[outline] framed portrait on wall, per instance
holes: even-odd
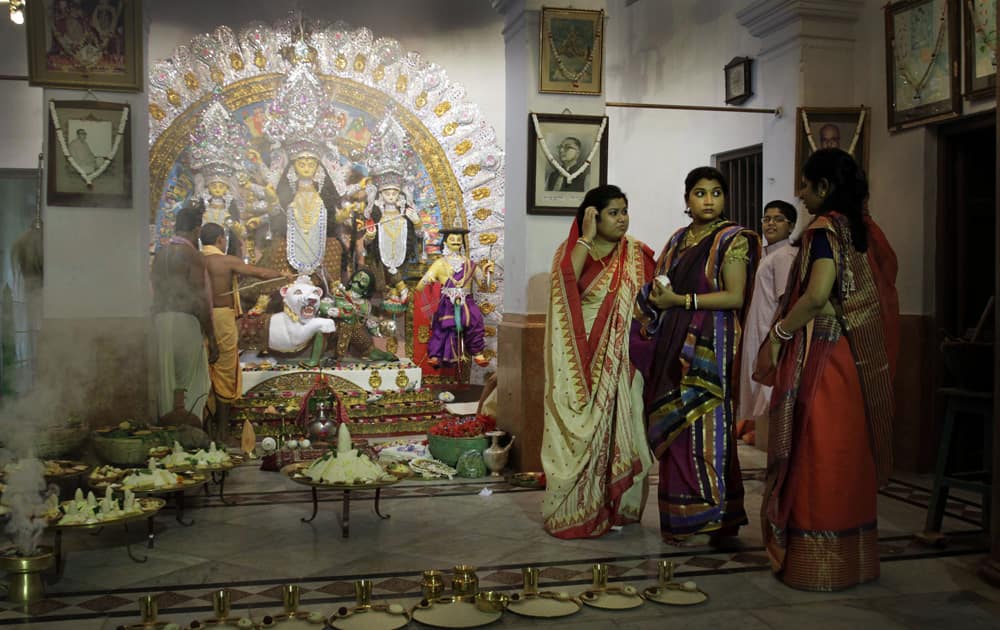
[[[993,97],[995,88],[998,38],[996,4],[995,0],[963,0],[962,9],[964,25],[963,38],[965,60],[964,69],[964,86],[965,96],[971,99]]]
[[[87,207],[132,207],[130,108],[124,103],[85,101],[48,101],[49,122],[48,149],[47,199],[49,205]]]
[[[885,6],[885,23],[888,127],[892,132],[957,116],[962,111],[957,66],[960,56],[958,44],[959,25],[958,0],[902,0]]]
[[[527,209],[528,214],[565,214],[574,215],[586,192],[590,189],[607,183],[607,167],[608,147],[607,118],[602,116],[584,116],[557,114],[533,114],[529,115]]]
[[[27,29],[29,84],[33,86],[128,91],[136,92],[142,90],[142,47],[141,0],[32,0],[25,4]]]
[[[541,11],[539,52],[540,70],[540,93],[602,94],[604,10],[597,11],[543,7]]]
[[[870,107],[798,107],[797,112],[795,170],[793,181],[797,190],[801,179],[802,167],[808,157],[815,151],[822,148],[839,148],[851,154],[867,174],[868,168],[870,117]]]
[[[725,89],[725,103],[732,105],[737,105],[743,103],[753,95],[751,87],[751,69],[752,59],[745,57],[735,57],[724,67]]]

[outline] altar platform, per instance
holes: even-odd
[[[318,414],[317,401],[325,401],[325,414],[333,420],[338,420],[338,405],[342,407],[352,435],[365,438],[425,435],[430,427],[443,420],[456,417],[445,408],[448,403],[477,401],[482,386],[457,383],[425,384],[421,369],[408,359],[397,362],[343,362],[330,367],[308,368],[293,364],[245,364],[243,371],[243,397],[233,405],[231,434],[238,435],[245,419],[253,424],[258,437],[275,436],[308,435],[308,425]],[[309,408],[302,414],[303,400]]]

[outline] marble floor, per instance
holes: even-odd
[[[694,580],[711,598],[694,607],[670,607],[647,602],[632,610],[613,612],[586,607],[571,617],[539,621],[506,613],[493,627],[604,628],[846,628],[1000,628],[1000,591],[983,583],[974,573],[989,544],[978,524],[981,508],[970,494],[952,499],[943,527],[950,540],[944,548],[923,548],[911,536],[922,528],[929,491],[928,478],[898,475],[879,498],[882,577],[875,583],[830,595],[789,590],[771,576],[761,547],[758,520],[764,460],[759,450],[740,446],[751,524],[742,530],[738,546],[730,549],[668,547],[659,540],[654,486],[643,522],[594,540],[561,541],[546,535],[541,527],[539,510],[542,492],[488,480],[407,481],[382,491],[380,509],[389,519],[377,517],[371,492],[353,492],[349,539],[340,535],[341,493],[320,491],[317,518],[305,524],[313,509],[309,489],[249,463],[231,471],[222,501],[214,485],[210,495],[191,493],[184,500],[184,527],[171,504],[155,519],[153,548],[148,547],[145,523],[96,532],[66,532],[62,540],[65,563],[61,575],[47,576],[47,598],[24,611],[0,600],[0,625],[51,630],[110,629],[139,622],[137,599],[148,594],[158,595],[159,619],[187,626],[194,620],[212,617],[211,593],[224,587],[230,590],[234,616],[257,618],[281,611],[281,586],[290,583],[300,585],[301,609],[329,614],[354,601],[354,580],[372,578],[376,602],[412,605],[420,599],[420,573],[429,568],[446,569],[461,563],[476,565],[481,588],[514,591],[520,587],[522,566],[538,566],[542,589],[571,592],[585,589],[595,561],[609,564],[610,582],[642,588],[655,582],[658,560],[673,559],[678,579]]]

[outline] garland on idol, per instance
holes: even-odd
[[[117,130],[114,134],[112,146],[108,156],[99,156],[98,159],[102,161],[101,165],[95,170],[89,173],[85,172],[70,154],[54,102],[50,100],[49,105],[51,117],[56,130],[57,139],[63,154],[73,169],[84,181],[88,187],[108,168],[117,154],[129,113],[129,107],[124,105]]]
[[[922,99],[921,93],[930,77],[933,68],[940,53],[944,38],[946,15],[948,4],[947,0],[942,3],[942,9],[939,18],[938,32],[935,44],[926,67],[919,79],[915,79],[909,72],[904,59],[900,57],[899,51],[896,45],[896,37],[892,41],[892,45],[896,68],[905,84],[910,84],[913,88],[912,101],[919,103]]]
[[[592,145],[589,155],[582,165],[575,171],[571,173],[565,169],[562,165],[553,155],[548,147],[539,125],[537,114],[533,113],[531,115],[534,128],[543,153],[548,161],[565,179],[567,183],[570,183],[576,178],[584,172],[590,165],[600,145],[600,142],[606,127],[607,121],[607,116],[603,117],[600,125]]]

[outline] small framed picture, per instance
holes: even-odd
[[[742,104],[753,95],[751,84],[751,69],[752,59],[745,57],[735,57],[724,67],[725,83],[725,103],[732,105]]]
[[[541,12],[539,53],[540,69],[540,93],[602,94],[604,10],[597,11],[543,7]]]
[[[85,101],[49,101],[48,169],[47,178],[47,201],[49,205],[88,207],[132,207],[130,119],[131,109],[124,103]]]
[[[962,9],[964,20],[963,38],[965,58],[964,86],[965,96],[971,99],[992,98],[995,93],[998,36],[997,23],[997,6],[995,0],[964,0]]]
[[[584,116],[553,114],[530,114],[529,119],[527,209],[528,214],[574,214],[588,189],[607,183],[607,165],[608,147],[607,118],[602,116]]]
[[[885,5],[885,24],[888,126],[890,131],[897,131],[958,116],[962,105],[957,67],[960,56],[958,44],[959,36],[958,0],[903,0]]]
[[[35,86],[139,92],[142,88],[142,33],[141,0],[32,0],[25,4],[28,39],[29,84]]]
[[[822,148],[839,148],[851,154],[867,174],[868,168],[870,107],[798,107],[797,112],[796,141],[794,182],[797,190],[802,174],[802,167],[808,157],[815,151]]]

